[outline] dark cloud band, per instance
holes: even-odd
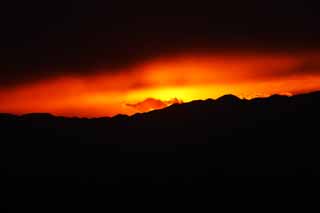
[[[107,70],[115,70],[159,56],[197,51],[206,51],[217,52],[235,49],[244,51],[251,50],[263,52],[269,50],[276,52],[305,51],[311,49],[320,50],[320,31],[318,26],[320,16],[317,10],[319,2],[286,0],[282,1],[271,0],[264,3],[260,1],[224,1],[220,4],[215,1],[205,4],[189,4],[185,2],[178,1],[168,4],[162,1],[158,3],[152,0],[153,4],[123,1],[72,1],[60,2],[54,1],[30,1],[23,3],[9,2],[2,5],[1,17],[0,54],[0,84],[3,86],[23,83],[65,74],[80,74],[89,75],[94,71],[103,68]]]

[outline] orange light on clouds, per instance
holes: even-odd
[[[94,72],[93,76],[62,76],[36,83],[9,88],[1,89],[0,94],[0,111],[5,112],[19,114],[34,112],[48,112],[56,115],[89,117],[108,116],[119,114],[133,114],[139,112],[162,108],[175,103],[186,102],[199,99],[217,98],[226,94],[233,94],[243,98],[252,98],[260,96],[268,96],[274,94],[288,94],[311,91],[320,89],[320,66],[315,63],[319,61],[320,57],[314,54],[287,55],[283,54],[253,55],[248,54],[228,55],[187,55],[156,59],[125,70],[105,71]]]

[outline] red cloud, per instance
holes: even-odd
[[[175,98],[168,101],[164,101],[157,99],[151,98],[149,98],[141,102],[139,102],[135,104],[126,104],[126,106],[133,108],[139,112],[146,112],[159,109],[162,109],[174,104],[179,104],[184,103],[176,98]]]

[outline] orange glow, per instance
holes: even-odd
[[[182,101],[181,101],[176,98],[173,99],[168,101],[164,101],[157,99],[151,98],[149,98],[141,102],[134,104],[127,104],[128,107],[130,107],[139,112],[145,112],[160,109],[167,107],[174,104],[181,104],[184,102]]]
[[[175,103],[184,102],[200,99],[216,98],[226,94],[233,94],[243,98],[252,98],[260,96],[268,96],[274,94],[290,94],[311,91],[320,89],[320,56],[314,53],[308,53],[291,55],[279,54],[252,55],[248,54],[220,55],[187,55],[156,59],[125,70],[109,70],[96,72],[91,76],[63,76],[36,83],[10,88],[0,89],[0,112],[20,114],[34,112],[48,112],[56,115],[89,117],[106,116],[112,116],[118,114],[133,114],[139,112],[162,108]]]

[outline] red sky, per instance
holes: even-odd
[[[171,104],[185,102],[200,99],[216,98],[226,94],[233,94],[243,98],[251,98],[276,94],[290,94],[320,90],[320,54],[313,52],[308,53],[304,52],[299,54],[270,53],[262,54],[246,53],[220,54],[184,54],[153,59],[122,70],[93,70],[91,75],[61,75],[44,80],[18,85],[1,88],[0,93],[0,112],[19,114],[35,112],[48,112],[56,115],[88,117],[111,116],[118,114],[132,114],[165,107]]]

